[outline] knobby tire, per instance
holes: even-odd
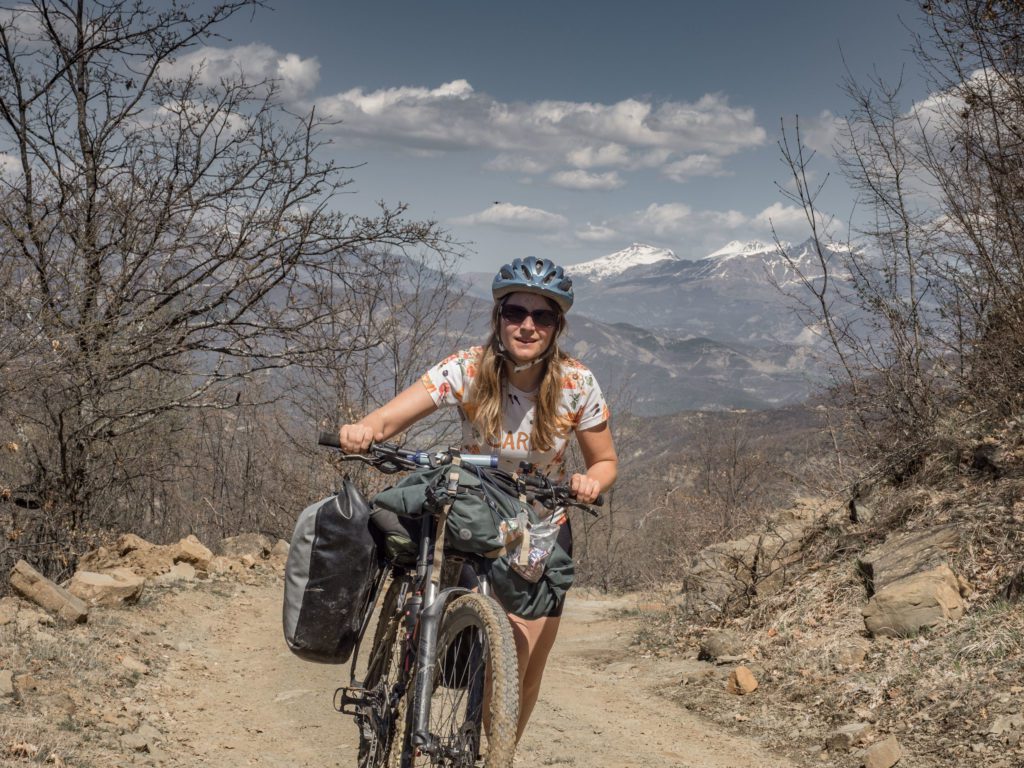
[[[432,756],[426,754],[414,755],[407,745],[410,723],[409,700],[413,694],[411,690],[403,699],[398,717],[399,730],[393,743],[389,768],[418,768],[428,766],[448,766],[454,768],[512,768],[515,749],[519,710],[518,660],[511,627],[504,612],[492,598],[475,593],[456,598],[447,608],[440,627],[437,648],[437,669],[432,686],[430,732],[443,748],[443,754]],[[481,698],[488,702],[487,713],[483,714]]]

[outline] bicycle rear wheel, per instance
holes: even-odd
[[[432,747],[422,755],[407,755],[409,766],[449,766],[455,768],[511,768],[516,744],[519,700],[517,658],[512,631],[505,613],[493,599],[473,592],[454,600],[446,610],[440,629],[437,647],[437,663],[431,695],[430,728]]]

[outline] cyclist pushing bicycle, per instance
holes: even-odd
[[[462,451],[471,454],[489,454],[496,458],[497,469],[517,473],[524,461],[558,483],[566,480],[565,456],[570,433],[576,436],[587,470],[568,477],[568,484],[578,502],[594,502],[616,479],[617,458],[608,422],[609,411],[591,371],[559,349],[558,340],[567,328],[565,316],[573,302],[572,280],[550,260],[527,257],[501,267],[492,284],[491,334],[484,345],[455,353],[430,369],[422,379],[356,423],[342,426],[339,435],[341,449],[347,453],[365,453],[372,444],[395,436],[444,404],[457,407],[462,426]],[[555,640],[564,603],[563,591],[543,609],[543,615],[518,615],[514,609],[508,611],[518,659],[520,701],[516,740],[520,739],[536,703],[547,658]],[[573,533],[568,519],[558,506],[547,522],[558,524],[557,543],[571,558]],[[463,568],[463,585],[474,588],[475,570]]]

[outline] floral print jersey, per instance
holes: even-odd
[[[503,409],[503,433],[499,445],[484,440],[482,433],[467,415],[463,404],[471,390],[482,348],[478,346],[456,353],[429,369],[421,379],[437,406],[455,405],[458,409],[463,434],[461,450],[466,453],[487,453],[498,456],[500,469],[513,472],[524,459],[557,481],[564,481],[566,474],[564,460],[568,435],[557,438],[551,450],[543,452],[533,450],[531,444],[536,392],[526,392],[508,384]],[[560,414],[565,416],[574,431],[589,429],[608,421],[610,413],[593,374],[579,361],[570,359],[563,362],[563,384]]]

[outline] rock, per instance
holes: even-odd
[[[834,667],[841,670],[857,667],[863,663],[871,644],[866,640],[862,638],[854,638],[844,642],[837,647],[833,662]]]
[[[288,542],[282,539],[278,539],[275,543],[270,553],[271,559],[280,560],[287,560],[288,555],[290,548],[290,546]]]
[[[10,670],[0,670],[0,698],[14,697],[13,674]]]
[[[86,571],[76,571],[69,584],[68,590],[92,606],[100,605],[111,606],[136,602],[144,591],[145,579],[126,568],[119,568],[103,573],[97,573]]]
[[[873,745],[866,750],[864,760],[864,768],[890,768],[896,764],[902,756],[902,749],[895,736],[891,736]]]
[[[43,576],[23,560],[19,560],[12,570],[10,577],[10,586],[27,598],[66,621],[81,623],[88,619],[88,606],[84,601]]]
[[[948,554],[958,545],[960,538],[959,530],[955,524],[930,528],[923,531],[905,532],[891,536],[882,544],[858,556],[858,565],[870,596],[896,581],[918,573],[931,570],[947,561]]]
[[[254,533],[248,533],[223,539],[217,547],[217,554],[239,559],[248,554],[257,559],[266,559],[272,551],[273,543],[270,538],[262,534]]]
[[[1001,596],[1009,602],[1018,602],[1024,594],[1024,567],[1010,578],[1006,585],[1000,591]]]
[[[18,599],[13,597],[0,598],[0,627],[15,620],[18,612]]]
[[[871,724],[866,722],[858,722],[844,725],[833,731],[826,739],[826,748],[830,751],[848,751],[854,747],[865,743],[872,733],[873,729]]]
[[[134,534],[129,533],[121,536],[118,540],[116,548],[119,556],[123,557],[131,552],[140,551],[146,551],[152,549],[155,545]]]
[[[1003,473],[1004,455],[1002,449],[995,443],[983,443],[974,448],[971,467],[975,471],[994,479],[999,477]]]
[[[177,551],[173,556],[174,562],[184,562],[192,564],[202,571],[207,569],[214,554],[193,535],[189,536],[179,541],[177,545]]]
[[[725,689],[730,693],[738,695],[745,695],[754,692],[758,687],[758,683],[752,672],[746,666],[739,666],[731,672]]]
[[[245,569],[250,569],[255,568],[256,562],[257,562],[255,557],[249,554],[245,554],[240,557],[239,561]]]
[[[923,629],[928,629],[962,617],[964,610],[964,604],[957,588],[956,578],[947,565],[941,565],[931,570],[911,576],[890,584],[874,595],[862,612],[867,629],[874,636],[880,635],[906,637],[911,636]]]
[[[872,497],[872,488],[856,488],[853,496],[848,503],[849,517],[850,521],[854,523],[865,524],[870,524],[876,516],[876,506]]]
[[[215,574],[227,573],[242,570],[243,566],[237,561],[223,556],[217,555],[212,558],[208,566],[208,572]]]
[[[741,657],[746,651],[746,644],[743,638],[736,633],[728,630],[721,630],[708,633],[701,641],[698,657],[699,660],[712,661],[725,657]]]
[[[152,580],[154,584],[163,585],[173,584],[184,581],[194,581],[196,577],[196,570],[191,564],[184,562],[178,562],[171,566],[169,570],[164,573],[154,576]]]

